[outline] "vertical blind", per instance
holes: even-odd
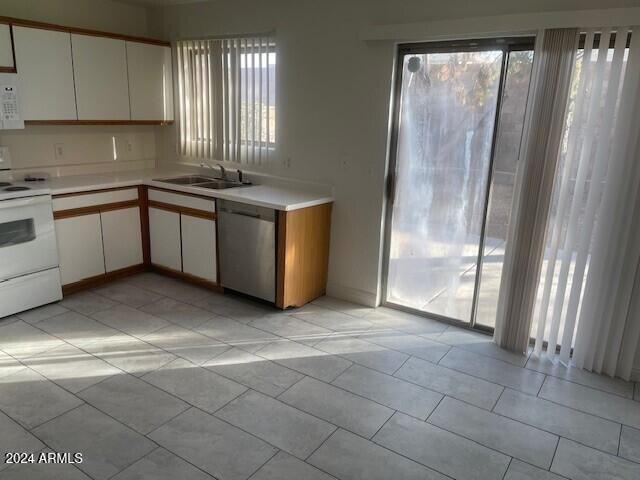
[[[554,355],[559,345],[559,360],[568,363],[574,342],[578,351],[577,365],[601,371],[592,361],[597,342],[608,340],[612,323],[610,301],[601,293],[610,292],[612,281],[617,282],[625,259],[619,241],[626,242],[623,214],[624,205],[607,206],[607,198],[622,198],[626,183],[633,188],[634,160],[632,150],[635,146],[633,110],[638,92],[638,69],[640,65],[640,40],[635,28],[629,48],[629,28],[619,28],[614,31],[606,29],[586,31],[583,48],[579,49],[574,66],[571,98],[565,124],[564,141],[560,152],[550,221],[547,230],[547,243],[540,280],[535,330],[535,353],[542,351],[544,341],[548,342],[547,354]]]
[[[177,42],[180,154],[187,157],[252,164],[263,164],[273,156],[276,142],[276,95],[275,80],[276,62],[275,43],[272,36],[182,41]]]
[[[556,168],[557,152],[560,147],[578,35],[578,30],[572,29],[546,29],[536,39],[532,77],[522,142],[516,175],[516,192],[512,208],[514,219],[510,223],[499,296],[494,339],[501,347],[522,353],[528,349],[541,258],[544,247],[544,236]]]

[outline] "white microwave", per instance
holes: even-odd
[[[24,122],[19,99],[18,84],[18,79],[17,74],[0,74],[0,130],[13,129],[24,129]]]

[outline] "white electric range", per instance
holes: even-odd
[[[5,181],[0,178],[0,318],[62,299],[57,248],[52,208],[52,198],[49,190],[38,183]]]

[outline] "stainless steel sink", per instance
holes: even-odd
[[[209,182],[215,179],[209,177],[191,175],[189,176],[184,176],[166,179],[158,179],[157,181],[174,184],[181,185],[193,185],[193,184]]]
[[[236,187],[247,186],[251,183],[243,183],[233,180],[216,177],[209,177],[193,175],[189,176],[184,176],[166,179],[158,179],[155,181],[180,185],[187,185],[200,188],[213,189],[224,189]]]
[[[213,179],[212,181],[204,183],[200,183],[193,186],[201,188],[214,189],[223,189],[243,186],[243,184],[239,182],[222,179]]]

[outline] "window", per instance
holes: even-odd
[[[276,143],[276,58],[275,43],[273,37],[243,37],[226,39],[183,41],[177,43],[178,65],[178,77],[180,154],[187,157],[252,164],[263,164],[273,156]]]

